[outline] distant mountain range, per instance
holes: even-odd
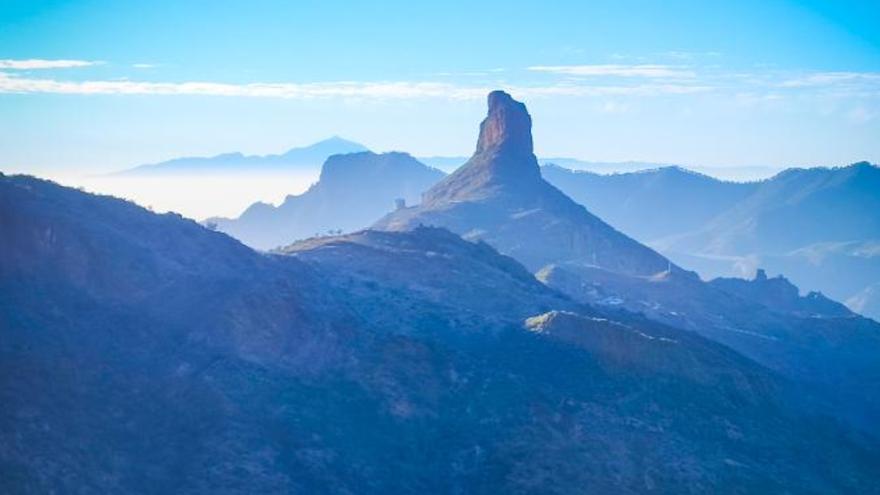
[[[247,156],[237,152],[218,155],[211,157],[190,157],[178,158],[154,164],[143,165],[113,174],[119,176],[148,176],[186,174],[207,174],[273,172],[302,169],[318,169],[330,155],[368,151],[363,145],[336,136],[305,147],[291,149],[283,154],[275,155],[261,155]]]
[[[556,157],[544,158],[538,157],[538,162],[543,166],[554,166],[574,170],[591,172],[601,174],[617,174],[665,168],[678,168],[690,170],[724,180],[751,181],[767,178],[781,171],[782,167],[760,166],[689,166],[685,167],[680,165],[635,161],[609,162],[588,161],[572,158]],[[467,161],[469,157],[455,157],[433,156],[431,157],[419,157],[419,160],[428,165],[448,172],[452,172]]]
[[[864,162],[836,168],[789,169],[767,180],[749,183],[726,182],[678,168],[666,168],[626,174],[602,175],[545,166],[542,171],[545,178],[604,219],[639,240],[653,246],[685,266],[697,269],[704,277],[729,276],[751,276],[758,267],[790,277],[797,285],[812,290],[820,290],[841,300],[852,301],[852,308],[880,320],[870,288],[880,277],[880,216],[872,213],[880,210],[880,168]]]
[[[332,137],[308,146],[295,148],[279,155],[244,155],[239,152],[231,152],[209,157],[189,157],[177,158],[153,164],[142,165],[117,172],[111,175],[126,177],[141,177],[171,175],[258,173],[292,171],[317,171],[330,155],[368,151],[367,146],[338,137]],[[618,162],[602,162],[588,161],[571,158],[538,158],[540,164],[547,165],[551,164],[566,168],[605,174],[641,171],[676,165],[634,161]],[[693,170],[724,179],[741,180],[753,180],[765,178],[779,172],[782,168],[751,166],[737,167],[687,167]],[[416,158],[428,166],[448,173],[453,171],[467,161],[469,157],[445,156],[432,156]]]
[[[289,196],[278,207],[264,203],[255,203],[235,219],[216,218],[208,219],[207,223],[257,249],[270,249],[312,236],[346,232],[365,228],[378,218],[394,209],[396,200],[402,205],[420,202],[420,194],[444,176],[440,171],[426,166],[405,153],[389,153],[379,154],[366,151],[356,153],[332,155],[323,165],[319,181],[301,195]]]

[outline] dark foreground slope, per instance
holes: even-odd
[[[598,314],[537,283],[523,267],[485,245],[468,243],[443,230],[422,228],[403,233],[369,232],[296,244],[284,255],[260,255],[229,238],[174,215],[156,215],[123,201],[86,194],[30,178],[0,176],[0,467],[1,493],[711,493],[876,493],[879,461],[876,441],[804,412],[789,382],[724,347],[696,336],[623,314]]]

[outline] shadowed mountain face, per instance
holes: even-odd
[[[878,444],[831,421],[811,416],[792,383],[721,345],[629,314],[599,311],[579,304],[537,282],[525,268],[484,244],[466,242],[443,229],[417,228],[407,232],[368,232],[296,243],[280,255],[259,254],[224,235],[174,215],[157,215],[120,200],[95,196],[34,179],[0,176],[0,451],[0,492],[7,493],[561,493],[877,493]]]
[[[151,176],[193,174],[216,174],[273,172],[299,170],[317,170],[324,161],[332,155],[368,151],[363,145],[337,137],[333,137],[302,148],[293,148],[282,154],[277,155],[247,156],[240,153],[227,153],[211,157],[184,157],[154,164],[143,165],[115,174],[122,176]]]
[[[870,213],[880,209],[880,168],[865,162],[839,168],[791,169],[764,181],[744,184],[720,181],[680,169],[666,168],[636,173],[603,175],[572,171],[550,166],[542,168],[544,177],[586,207],[636,239],[649,244],[683,265],[697,270],[706,278],[721,276],[751,276],[759,266],[772,273],[784,275],[806,290],[821,291],[840,300],[853,300],[851,308],[880,320],[880,313],[865,304],[858,304],[859,296],[880,278],[880,233],[877,216]]]
[[[378,222],[376,228],[388,230],[409,230],[421,224],[443,226],[469,239],[483,240],[502,252],[513,257],[534,271],[550,263],[571,260],[583,261],[608,270],[629,274],[650,275],[670,268],[666,259],[610,227],[542,179],[536,158],[532,151],[531,120],[523,104],[514,100],[505,92],[497,91],[489,95],[487,116],[480,126],[480,135],[475,153],[467,163],[426,192],[420,205],[395,211]]]
[[[236,219],[213,218],[207,221],[215,223],[218,229],[257,249],[271,249],[301,239],[334,231],[351,231],[366,227],[377,218],[393,210],[397,199],[407,202],[418,202],[422,192],[443,177],[443,173],[425,166],[405,153],[383,153],[362,152],[328,157],[322,169],[319,181],[303,194],[296,196],[288,196],[282,204],[276,207],[265,203],[255,203]]]

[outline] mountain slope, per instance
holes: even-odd
[[[426,192],[420,205],[395,211],[375,224],[376,228],[390,230],[406,230],[422,224],[443,226],[469,239],[480,239],[519,261],[533,271],[558,260],[582,260],[606,269],[631,274],[650,275],[667,269],[670,265],[662,256],[627,237],[606,224],[542,179],[532,147],[531,119],[523,104],[514,100],[505,92],[495,91],[488,96],[488,115],[482,123],[476,151],[468,162]]]
[[[738,183],[721,181],[708,176],[676,167],[667,167],[637,172],[606,175],[570,170],[552,165],[542,167],[543,177],[570,197],[606,221],[642,242],[649,243],[660,238],[691,232],[702,227],[720,213],[727,210],[757,189],[757,183]]]
[[[784,275],[806,290],[820,291],[839,300],[854,300],[853,309],[880,320],[880,314],[867,305],[855,305],[856,297],[880,277],[880,256],[876,215],[869,214],[880,206],[880,168],[864,162],[837,168],[789,169],[769,179],[750,183],[724,182],[676,168],[666,168],[634,173],[603,175],[568,170],[553,166],[543,166],[542,173],[548,181],[604,219],[639,240],[647,243],[680,264],[696,270],[705,278],[738,276],[751,277],[759,266],[771,273]]]
[[[394,209],[397,198],[412,203],[419,202],[421,193],[443,177],[442,172],[427,167],[405,153],[383,153],[362,152],[343,155],[333,155],[325,162],[318,182],[301,195],[289,197],[278,207],[263,203],[255,203],[235,219],[212,218],[208,221],[215,223],[218,229],[258,249],[270,249],[304,238],[323,234],[330,230],[350,231],[364,228],[377,218]]]
[[[285,256],[258,254],[229,238],[174,215],[156,215],[121,200],[91,195],[30,178],[0,176],[0,383],[0,491],[7,493],[47,492],[158,493],[570,493],[575,492],[660,493],[877,493],[878,444],[825,419],[808,416],[788,382],[721,345],[630,315],[598,314],[537,283],[517,262],[439,229],[363,233],[298,243]],[[482,298],[460,292],[476,282]]]
[[[840,300],[854,299],[880,278],[880,216],[872,213],[880,209],[880,167],[863,162],[840,168],[790,169],[760,184],[754,193],[694,231],[662,240],[654,245],[681,261],[686,255],[707,276],[735,274],[735,266],[747,271],[760,265],[772,273],[783,273],[804,289],[824,292]],[[853,305],[864,314],[880,320],[880,313],[865,305]]]
[[[716,254],[765,253],[773,256],[819,242],[842,242],[880,239],[880,217],[868,213],[880,210],[880,167],[863,162],[840,168],[789,169],[766,181],[750,196],[719,216],[699,231],[671,242],[668,248],[693,251],[697,249]]]
[[[187,157],[174,159],[154,164],[143,165],[114,174],[121,176],[154,176],[184,174],[216,174],[273,172],[302,169],[315,170],[331,155],[368,151],[363,145],[337,137],[333,137],[304,147],[293,148],[282,154],[277,155],[247,156],[240,153],[227,153],[210,157]]]

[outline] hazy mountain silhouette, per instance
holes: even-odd
[[[574,158],[558,157],[538,157],[538,161],[541,166],[554,166],[571,170],[589,172],[606,175],[655,170],[659,168],[681,168],[710,176],[720,180],[753,181],[768,178],[782,170],[782,167],[758,166],[686,166],[671,164],[636,161],[604,162],[583,160]],[[442,156],[431,156],[417,158],[432,167],[451,172],[467,161],[468,157]]]
[[[880,169],[866,162],[838,168],[790,169],[764,181],[749,183],[724,182],[683,170],[670,168],[627,174],[599,175],[546,166],[541,170],[546,179],[597,214],[630,235],[657,248],[683,265],[696,269],[705,277],[740,275],[750,276],[759,265],[772,273],[783,273],[804,289],[822,291],[841,300],[852,300],[880,277],[880,219],[870,213],[880,208]],[[872,306],[860,304],[857,310],[880,320],[880,312],[870,310]]]
[[[606,175],[572,170],[553,165],[542,167],[543,178],[617,228],[643,242],[649,242],[673,235],[691,232],[702,227],[720,213],[727,210],[753,192],[758,186],[754,183],[726,182],[678,167],[668,167],[637,172]]]
[[[283,154],[247,156],[237,152],[223,154],[210,157],[190,157],[178,158],[154,164],[143,165],[116,173],[115,175],[130,176],[142,176],[194,174],[218,174],[272,172],[291,170],[316,170],[330,155],[368,151],[363,145],[338,137],[333,137],[304,147],[291,149]]]
[[[668,243],[671,249],[686,250],[701,249],[714,254],[751,253],[781,254],[818,242],[844,242],[880,239],[880,215],[870,214],[880,210],[880,168],[864,161],[847,167],[833,168],[789,169],[762,183],[755,192],[732,208],[720,215],[699,231]]]
[[[0,492],[202,493],[570,493],[579,491],[625,493],[877,493],[878,441],[813,414],[798,385],[697,334],[670,328],[633,315],[587,308],[537,282],[525,268],[482,243],[469,243],[442,229],[416,228],[407,232],[367,232],[300,242],[279,255],[258,254],[228,237],[173,214],[156,215],[125,201],[87,194],[33,178],[0,176],[0,399],[4,407],[0,419]]]
[[[301,195],[287,197],[280,207],[257,202],[235,219],[214,218],[207,220],[221,230],[256,248],[270,249],[304,238],[338,231],[345,232],[365,228],[377,218],[394,209],[396,200],[401,199],[406,203],[417,203],[423,192],[445,175],[438,170],[427,167],[405,153],[383,153],[362,152],[342,155],[332,155],[323,165],[319,181]]]

